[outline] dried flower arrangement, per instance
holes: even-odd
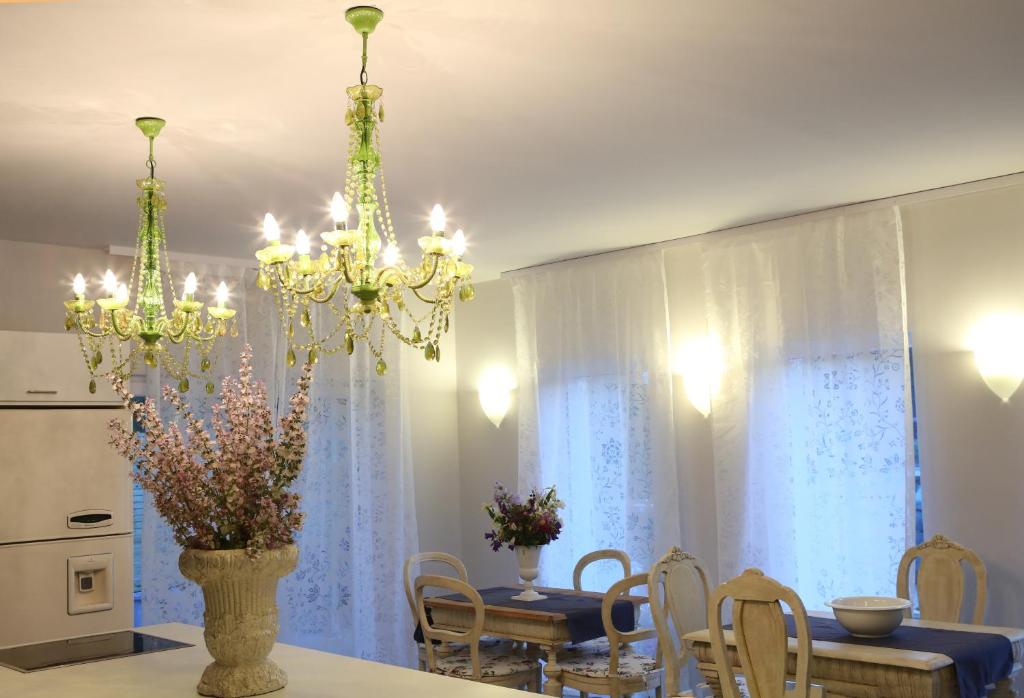
[[[306,449],[305,422],[312,368],[307,362],[298,380],[296,392],[290,398],[291,413],[281,419],[277,439],[264,384],[252,378],[252,349],[247,345],[242,352],[238,377],[224,377],[219,402],[212,407],[211,434],[180,393],[165,385],[162,398],[173,405],[185,426],[184,433],[178,423],[164,424],[153,401],[134,402],[122,379],[113,377],[114,388],[143,429],[137,434],[118,420],[111,420],[111,446],[136,465],[132,476],[152,496],[157,510],[170,526],[176,542],[184,548],[211,550],[245,549],[250,557],[257,558],[262,551],[292,544],[304,518],[298,507],[300,496],[289,488],[300,473]]]

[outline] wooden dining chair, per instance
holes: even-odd
[[[795,591],[766,576],[759,569],[748,569],[739,576],[717,587],[711,595],[708,611],[708,623],[713,655],[723,698],[775,698],[825,698],[824,686],[810,684],[811,636],[805,606]],[[722,622],[722,607],[727,599],[733,599],[732,630],[745,685],[741,690],[725,640]],[[797,652],[794,679],[787,680],[788,649],[789,641],[782,606],[783,602],[789,607],[796,629]]]
[[[708,619],[709,578],[704,564],[698,557],[674,547],[652,566],[648,578],[649,605],[658,636],[658,651],[663,661],[665,677],[665,691],[668,696],[682,695],[679,681],[681,673],[687,668],[692,654],[688,645],[682,638],[688,633],[706,628]]]
[[[606,560],[614,560],[620,563],[623,571],[622,578],[630,577],[631,573],[631,563],[628,554],[624,551],[616,549],[599,549],[586,554],[579,559],[574,568],[573,573],[573,589],[577,591],[582,591],[582,576],[585,569],[590,565],[596,562]],[[603,589],[593,591],[604,591]]]
[[[422,552],[410,556],[405,562],[403,568],[403,578],[404,588],[413,621],[414,630],[419,624],[418,616],[415,602],[412,572],[420,568],[423,563],[437,563],[452,569],[455,577],[464,583],[468,583],[468,572],[463,562],[456,556],[442,552]],[[465,650],[464,646],[442,643],[436,649],[441,656]],[[423,643],[418,643],[418,665],[421,670],[426,670],[427,666],[426,650]],[[502,642],[495,638],[483,638],[480,643],[486,648],[495,648]]]
[[[643,628],[630,631],[621,631],[614,626],[612,615],[613,606],[620,597],[628,594],[631,590],[648,584],[648,574],[639,574],[627,577],[613,584],[602,599],[602,621],[609,644],[608,652],[582,655],[559,660],[559,666],[562,670],[561,678],[563,685],[577,690],[582,698],[586,698],[592,693],[618,698],[624,695],[654,690],[660,698],[663,680],[663,672],[657,658],[629,652],[625,648],[629,644],[658,637],[655,628]]]
[[[616,549],[599,549],[583,555],[577,562],[573,571],[573,590],[578,591],[584,591],[582,577],[586,568],[594,563],[609,560],[618,562],[622,569],[622,578],[630,577],[631,573],[631,562],[628,554],[624,551]],[[608,639],[603,637],[573,645],[568,645],[559,652],[559,656],[571,657],[586,654],[607,652],[609,647]],[[590,590],[605,592],[606,588]]]
[[[424,633],[427,668],[433,673],[513,688],[520,688],[534,692],[539,692],[541,671],[538,659],[512,650],[511,645],[502,645],[507,651],[482,649],[480,645],[485,609],[481,595],[468,584],[455,578],[435,575],[426,575],[415,578],[414,586],[414,600],[420,625]],[[460,594],[472,604],[474,613],[472,626],[466,631],[445,630],[433,626],[426,609],[424,591],[429,588],[442,589]],[[442,655],[438,652],[434,643],[456,643],[467,648],[457,653]]]
[[[948,622],[960,622],[963,609],[965,578],[964,561],[972,568],[975,578],[975,603],[970,622],[974,624],[982,624],[984,620],[987,591],[987,572],[984,564],[976,553],[941,535],[936,535],[924,543],[907,550],[900,561],[897,576],[897,596],[910,600],[909,589],[910,570],[914,560],[918,560],[915,584],[921,619]],[[905,615],[910,618],[912,610],[906,609]]]

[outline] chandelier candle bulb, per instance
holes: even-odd
[[[86,284],[84,276],[80,273],[77,273],[74,278],[72,284],[72,288],[77,300],[84,300],[84,296],[86,289]]]
[[[102,280],[102,286],[108,297],[113,298],[117,292],[118,284],[115,274],[111,269],[107,269]]]
[[[443,234],[446,227],[446,215],[441,205],[439,204],[435,204],[430,215],[430,227],[434,234]]]
[[[307,257],[310,255],[311,249],[309,238],[305,231],[300,229],[296,234],[295,249],[299,255]]]
[[[269,212],[267,212],[264,217],[263,230],[264,236],[269,245],[279,244],[280,240],[280,228],[274,216]]]
[[[330,210],[332,219],[335,224],[337,230],[344,230],[347,226],[347,219],[349,215],[349,208],[348,204],[339,192],[335,192],[330,203]]]
[[[194,272],[190,272],[187,276],[184,283],[184,291],[183,300],[191,300],[197,289],[198,283],[197,278]]]
[[[225,282],[221,281],[217,287],[215,293],[215,300],[216,306],[208,309],[208,313],[213,317],[218,319],[225,320],[232,318],[237,312],[233,309],[226,308],[226,304],[229,296],[229,291]]]
[[[451,240],[451,252],[454,257],[460,258],[465,254],[466,248],[466,242],[465,235],[462,229],[457,229]]]

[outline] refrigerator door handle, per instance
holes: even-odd
[[[67,524],[68,528],[73,529],[92,528],[112,526],[112,512],[108,510],[84,510],[69,514],[67,518]]]

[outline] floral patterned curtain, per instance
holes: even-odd
[[[414,662],[400,572],[404,560],[417,550],[417,535],[411,462],[407,439],[400,350],[391,346],[388,375],[379,378],[361,346],[351,358],[342,354],[320,358],[311,390],[307,457],[297,485],[306,519],[298,537],[299,565],[279,586],[280,641],[385,662],[408,665]],[[287,370],[284,357],[286,349],[271,295],[255,288],[254,273],[236,274],[232,302],[239,311],[240,333],[221,354],[214,374],[234,372],[241,345],[248,341],[253,347],[256,373],[266,383],[273,408],[284,415],[299,367]],[[198,587],[184,579],[177,570],[178,551],[166,527],[148,502],[143,516],[142,565],[142,624],[177,621],[202,625],[202,595]],[[200,414],[207,414],[218,396],[208,396],[199,384],[188,393]],[[150,376],[150,394],[156,394],[159,376]],[[313,322],[323,321],[315,310]]]
[[[565,524],[560,539],[545,548],[541,566],[541,584],[571,586],[574,563],[585,554],[599,548],[620,548],[630,554],[635,572],[645,569],[679,537],[679,519],[665,279],[661,251],[648,251],[535,269],[512,277],[515,301],[520,411],[519,490],[555,484],[567,507],[561,512]],[[585,575],[584,587],[602,591],[621,576],[621,568],[612,562]]]
[[[898,210],[890,209],[790,221],[771,228],[704,236],[701,246],[710,329],[721,338],[727,359],[721,390],[713,403],[712,416],[720,576],[724,580],[754,566],[796,589],[808,608],[820,608],[837,595],[894,594],[898,559],[913,539],[913,463],[901,231]]]

